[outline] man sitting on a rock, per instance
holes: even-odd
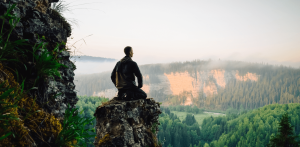
[[[142,89],[140,89],[143,85],[143,80],[142,75],[136,62],[135,62],[130,58],[133,57],[133,52],[132,47],[128,46],[124,48],[124,53],[127,55],[119,61],[114,68],[111,75],[111,79],[114,84],[118,90],[118,99],[121,100],[129,100],[142,99],[146,99],[147,95]],[[138,87],[136,84],[135,80],[135,76],[137,77],[138,81]]]

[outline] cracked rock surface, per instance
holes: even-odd
[[[158,126],[155,124],[159,124],[158,118],[161,113],[160,107],[158,103],[152,98],[142,99],[130,101],[125,101],[117,100],[114,97],[113,99],[97,108],[94,114],[96,118],[96,131],[97,135],[94,142],[95,147],[102,147],[106,146],[113,147],[151,147],[158,146],[156,137],[158,129]],[[104,136],[109,135],[109,138]]]

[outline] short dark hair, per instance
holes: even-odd
[[[131,50],[132,50],[132,47],[128,46],[127,45],[124,49],[124,53],[127,55],[129,55]]]

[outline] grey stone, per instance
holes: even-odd
[[[67,51],[63,51],[59,53],[61,54],[58,55],[58,58],[69,57],[70,57],[70,53]]]
[[[56,114],[60,112],[58,110],[54,110],[53,113]]]
[[[33,18],[39,19],[40,17],[41,19],[41,15],[40,12],[36,11],[33,11]]]
[[[97,108],[94,114],[96,118],[96,129],[97,137],[94,142],[95,147],[100,147],[105,146],[116,147],[135,146],[142,147],[158,145],[156,139],[152,136],[157,136],[150,131],[153,123],[159,123],[158,116],[161,112],[157,103],[152,98],[135,100],[131,101],[119,101],[114,98],[106,105],[102,105]],[[103,138],[106,134],[110,135],[110,141],[100,145],[99,140]],[[157,126],[155,130],[159,130]]]

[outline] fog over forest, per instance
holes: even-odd
[[[100,57],[85,56],[85,58],[78,58],[78,56],[76,56],[71,59],[75,64],[77,69],[74,71],[75,75],[82,75],[89,74],[100,73],[106,71],[112,71],[114,67],[116,64],[120,59],[116,59]],[[260,60],[255,61],[254,59],[251,60],[247,62],[256,63],[261,63],[273,65],[281,65],[290,67],[295,68],[300,68],[300,62],[280,62],[276,61],[264,62],[259,62]],[[157,62],[151,62],[145,61],[141,62],[135,61],[135,60],[133,56],[133,61],[137,62],[138,66],[155,63]],[[197,60],[207,60],[211,59],[212,60],[211,58],[199,59]],[[88,57],[95,58],[94,60],[86,58]],[[161,62],[167,64],[173,62],[169,62],[165,61],[166,62]],[[215,61],[216,61],[220,60],[216,58]],[[186,62],[184,61],[176,61],[179,62]],[[190,60],[188,61],[193,61],[191,60]]]

